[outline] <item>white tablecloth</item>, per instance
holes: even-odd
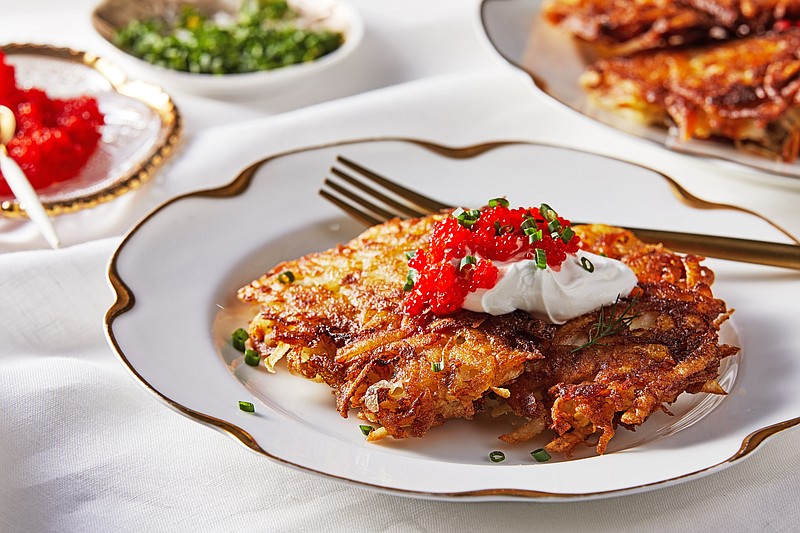
[[[795,531],[800,529],[800,431],[786,431],[767,441],[755,453],[726,470],[701,479],[647,493],[598,501],[565,503],[472,503],[424,501],[377,493],[296,471],[257,456],[226,436],[184,418],[153,399],[127,372],[105,341],[101,324],[112,299],[105,277],[106,264],[121,235],[146,212],[175,194],[228,182],[246,165],[281,150],[349,138],[400,136],[428,139],[455,146],[498,139],[544,140],[620,156],[666,172],[700,196],[761,210],[794,235],[800,235],[800,187],[788,180],[776,180],[668,153],[573,115],[535,92],[528,80],[495,57],[475,31],[476,5],[465,0],[413,1],[363,0],[353,3],[364,13],[369,29],[362,55],[344,71],[329,75],[331,92],[309,90],[260,101],[221,101],[173,93],[187,120],[187,139],[171,163],[147,187],[107,205],[56,220],[67,247],[51,252],[27,224],[0,223],[0,288],[4,304],[0,310],[0,425],[0,531],[269,531],[320,530],[387,531],[580,530],[603,531]],[[4,41],[47,42],[91,49],[99,46],[86,21],[92,3],[33,0],[21,6],[4,0],[0,31]],[[789,241],[776,233],[768,237]]]

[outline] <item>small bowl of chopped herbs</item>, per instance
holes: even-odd
[[[239,95],[252,91],[279,87],[307,77],[344,59],[356,48],[363,35],[363,23],[355,10],[339,0],[147,0],[133,2],[126,0],[104,0],[92,13],[93,26],[104,39],[123,54],[140,74],[154,76],[165,84],[175,88],[208,95]]]

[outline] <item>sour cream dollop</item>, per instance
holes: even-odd
[[[574,254],[570,254],[558,270],[538,268],[534,261],[526,260],[503,262],[493,262],[499,271],[498,280],[492,289],[481,289],[468,293],[463,304],[464,309],[496,315],[506,314],[518,309],[526,311],[537,318],[556,324],[560,324],[601,307],[615,302],[617,298],[628,296],[637,283],[637,278],[631,269],[621,261],[580,250]],[[591,272],[582,266],[583,257],[594,267]]]

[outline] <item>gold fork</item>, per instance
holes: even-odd
[[[369,225],[379,224],[393,218],[419,217],[453,207],[402,186],[342,156],[337,156],[336,163],[330,170],[331,176],[326,178],[318,193],[353,217]],[[642,240],[651,243],[661,243],[671,250],[708,257],[795,269],[800,270],[800,246],[778,243],[709,235],[626,227]]]

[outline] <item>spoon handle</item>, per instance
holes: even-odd
[[[20,167],[8,154],[5,146],[0,146],[0,170],[13,193],[25,210],[32,222],[36,225],[51,247],[56,248],[60,247],[60,241],[51,220],[47,214],[38,196]]]

